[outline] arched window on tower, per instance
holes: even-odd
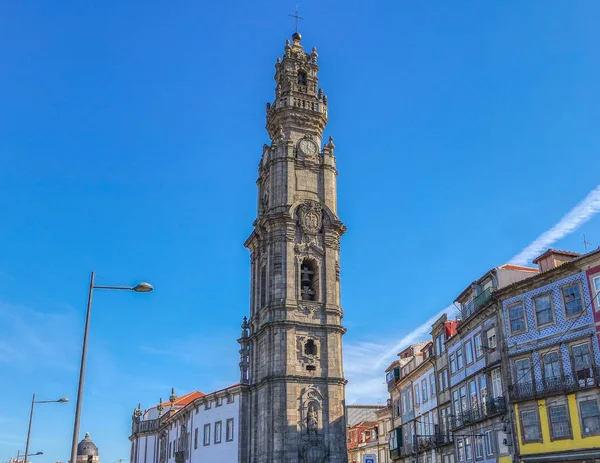
[[[303,71],[299,71],[298,74],[298,85],[307,85],[307,77],[306,72]]]
[[[302,300],[312,301],[316,301],[316,288],[315,281],[316,283],[315,267],[314,263],[310,260],[306,259],[301,263],[301,296]]]

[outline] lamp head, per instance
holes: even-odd
[[[65,397],[63,397],[59,399],[56,401],[59,403],[64,403],[69,402],[69,399]]]
[[[150,292],[154,289],[152,285],[146,282],[142,282],[133,287],[133,291],[143,293]]]

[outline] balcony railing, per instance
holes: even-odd
[[[410,444],[404,444],[406,445],[400,447],[400,456],[402,457],[411,455],[415,453],[414,451],[415,447],[412,443],[408,443]]]
[[[461,308],[461,314],[463,321],[469,317],[479,309],[483,305],[492,298],[494,288],[488,288],[468,302],[463,304]]]
[[[451,419],[451,426],[453,430],[471,424],[498,414],[506,413],[506,401],[504,397],[500,397],[496,398],[488,398],[482,405],[458,414]]]
[[[530,382],[523,382],[512,385],[508,388],[512,400],[516,401],[533,399],[553,395],[568,393],[592,387],[600,384],[600,380],[599,376],[600,370],[596,367],[591,367],[578,371],[574,374],[569,374],[544,379],[540,381]]]
[[[150,432],[157,431],[160,425],[160,419],[155,419],[153,420],[149,420],[137,422],[133,422],[132,431],[133,433],[146,432]]]
[[[394,460],[399,459],[400,457],[400,448],[396,448],[394,449],[390,449],[390,458]]]

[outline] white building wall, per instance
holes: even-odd
[[[236,394],[233,398],[233,403],[227,403],[227,399],[223,397],[223,402],[221,406],[216,406],[215,400],[211,402],[211,408],[207,410],[205,406],[201,406],[197,413],[193,412],[194,427],[191,431],[192,451],[192,459],[191,463],[214,462],[225,463],[238,463],[238,442],[239,408],[240,396]],[[227,441],[227,420],[233,419],[233,433],[231,441]],[[217,422],[221,422],[221,439],[220,443],[215,442],[215,427]],[[210,435],[209,443],[205,445],[204,436],[204,429],[205,425],[210,425]],[[196,427],[198,430],[198,448],[194,449],[194,435]]]
[[[239,416],[240,398],[239,393],[229,394],[229,403],[227,396],[214,397],[206,403],[208,399],[201,399],[195,403],[187,406],[189,416],[184,423],[178,418],[179,412],[171,418],[166,426],[161,427],[161,432],[167,431],[166,453],[167,457],[166,463],[175,463],[175,452],[187,450],[185,463],[203,463],[209,461],[221,463],[238,463]],[[132,440],[135,458],[132,463],[158,463],[160,454],[159,441],[159,433],[145,433]],[[158,412],[155,407],[144,413],[144,420],[152,420],[158,418]],[[210,438],[206,445],[204,441],[204,428],[205,424],[210,424]],[[217,422],[221,422],[221,438],[219,443],[215,435],[215,427]],[[228,420],[233,420],[231,440],[227,440],[227,426]],[[185,441],[183,434],[183,425],[186,429],[187,437],[187,449],[183,448]],[[195,446],[195,432],[198,428],[198,440]],[[217,406],[217,399],[220,405]]]

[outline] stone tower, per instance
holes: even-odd
[[[317,53],[315,47],[310,54],[303,50],[300,34],[296,32],[286,43],[283,56],[275,64],[276,95],[274,101],[266,104],[266,126],[271,142],[263,147],[258,173],[258,210],[253,232],[244,245],[251,251],[251,285],[250,320],[244,320],[240,342],[241,382],[246,385],[242,398],[242,416],[240,442],[240,461],[244,463],[347,463],[345,428],[345,382],[342,363],[342,337],[345,331],[341,323],[339,241],[346,228],[337,216],[335,156],[333,138],[323,145],[323,134],[328,118],[327,98],[318,84]]]

